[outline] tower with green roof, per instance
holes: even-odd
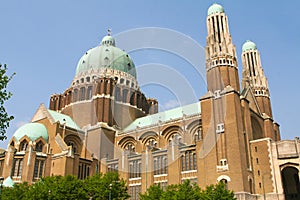
[[[245,90],[250,87],[256,99],[259,108],[261,113],[265,113],[267,116],[272,117],[272,112],[270,98],[270,94],[268,85],[268,81],[264,73],[261,62],[260,54],[255,43],[249,40],[248,40],[243,44],[242,49],[242,54],[241,58],[242,58],[243,71],[242,84],[243,90]]]
[[[206,24],[207,22],[206,55],[206,66],[207,86],[208,92],[200,99],[201,109],[201,116],[203,131],[203,138],[205,138],[201,150],[206,153],[200,160],[201,166],[205,166],[205,168],[199,167],[199,173],[203,175],[199,180],[200,186],[204,187],[216,180],[225,182],[228,186],[236,191],[250,192],[249,184],[247,184],[249,175],[248,168],[250,167],[249,156],[245,150],[248,145],[244,142],[243,133],[243,125],[241,104],[240,97],[240,87],[238,71],[238,66],[235,46],[232,42],[228,24],[228,19],[224,9],[220,4],[214,4],[208,8]]]

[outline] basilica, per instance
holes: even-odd
[[[51,95],[49,107],[41,104],[30,121],[18,129],[10,140],[7,149],[0,151],[0,176],[4,177],[4,186],[10,187],[21,182],[35,183],[42,177],[56,175],[73,175],[81,179],[100,173],[111,171],[119,172],[121,178],[126,180],[131,200],[139,199],[139,193],[144,193],[152,184],[159,184],[162,188],[188,180],[204,188],[208,185],[223,181],[228,189],[233,190],[237,199],[244,200],[260,199],[277,200],[300,199],[299,171],[300,167],[300,142],[298,137],[293,140],[281,140],[279,125],[273,118],[270,94],[267,78],[264,73],[259,50],[254,42],[247,40],[242,46],[242,53],[239,57],[242,62],[242,72],[238,68],[236,48],[232,41],[228,24],[228,18],[222,5],[214,4],[208,8],[206,23],[207,27],[206,48],[205,46],[207,91],[197,102],[161,112],[158,111],[158,100],[147,97],[140,89],[137,79],[138,75],[133,61],[126,51],[119,49],[113,36],[109,34],[103,38],[99,45],[86,51],[79,60],[73,80],[64,92]],[[242,79],[238,78],[241,72]]]

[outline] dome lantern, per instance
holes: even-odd
[[[243,44],[242,49],[243,52],[251,50],[256,50],[257,48],[255,43],[249,40],[248,40]]]
[[[216,13],[224,13],[224,8],[220,5],[215,3],[214,5],[213,3],[213,5],[209,7],[207,15],[209,16],[210,15]]]

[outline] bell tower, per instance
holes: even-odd
[[[251,167],[248,159],[247,139],[244,133],[243,115],[241,107],[240,92],[240,87],[236,54],[236,48],[232,42],[228,24],[228,19],[222,6],[214,3],[208,10],[207,17],[207,25],[206,64],[206,70],[208,93],[200,98],[201,106],[201,114],[203,133],[203,139],[202,144],[199,144],[200,163],[199,172],[203,178],[199,182],[200,187],[219,181],[223,181],[227,184],[229,189],[233,189],[236,191],[250,192],[250,187],[248,183],[248,176],[252,173],[247,170]]]
[[[270,100],[270,94],[268,86],[268,82],[261,64],[260,54],[254,42],[248,40],[243,44],[242,51],[242,60],[243,70],[242,74],[243,78],[242,83],[242,87],[245,88],[250,87],[255,97],[259,107],[261,113],[265,113],[267,115],[271,118],[272,118],[272,112]]]
[[[207,80],[208,90],[214,93],[217,91],[222,91],[225,87],[230,86],[239,93],[240,91],[238,72],[238,66],[236,56],[236,49],[232,42],[232,39],[229,30],[228,23],[228,19],[226,15],[222,6],[217,4],[213,4],[208,10],[207,22],[207,26],[208,34],[206,41],[207,41],[206,52],[206,64]]]

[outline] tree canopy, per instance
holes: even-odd
[[[6,134],[6,130],[9,126],[9,122],[15,117],[9,115],[6,110],[4,106],[4,104],[12,95],[12,93],[8,91],[7,90],[7,86],[10,81],[15,74],[15,73],[10,76],[7,75],[7,66],[5,65],[1,65],[0,63],[0,120],[0,140],[3,140],[7,138]]]
[[[26,183],[15,184],[13,188],[3,188],[2,193],[2,200],[42,200],[46,199],[51,200],[61,200],[59,199],[70,200],[76,199],[85,200],[89,200],[93,199],[102,200],[109,200],[109,196],[111,200],[124,200],[130,197],[127,192],[127,187],[125,181],[119,178],[117,173],[110,172],[103,175],[101,174],[97,174],[84,180],[77,179],[76,177],[70,175],[66,176],[52,176],[43,178],[35,184],[29,185]],[[158,185],[152,185],[144,194],[140,194],[140,199],[143,200],[235,200],[233,191],[227,190],[225,184],[221,182],[215,185],[209,185],[203,190],[196,184],[191,184],[188,180],[181,184],[168,185],[165,191]]]
[[[72,200],[76,199],[85,200],[94,199],[101,200],[105,200],[109,199],[109,195],[111,195],[111,200],[120,200],[129,198],[127,191],[127,187],[124,180],[119,178],[119,175],[116,173],[107,173],[103,175],[101,173],[83,180],[78,179],[75,177],[70,175],[66,176],[51,176],[43,178],[35,184],[29,185],[27,183],[15,184],[13,188],[4,188],[2,192],[2,200],[42,200],[46,199],[51,200],[58,200],[62,199],[67,200]]]
[[[211,185],[207,186],[204,190],[200,189],[198,185],[194,184],[191,184],[189,180],[186,180],[185,182],[181,184],[170,185],[166,188],[165,192],[160,186],[161,185],[153,185],[149,188],[145,194],[141,194],[140,197],[141,200],[235,200],[234,194],[233,191],[227,190],[225,184],[221,182],[215,185]]]

